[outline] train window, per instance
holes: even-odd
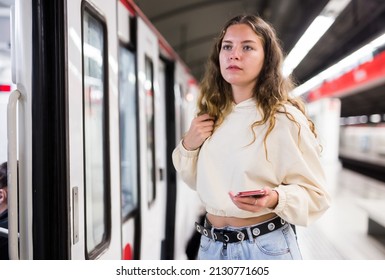
[[[147,136],[147,146],[146,150],[147,160],[147,171],[148,185],[147,189],[148,193],[148,202],[149,204],[154,201],[156,196],[155,163],[155,132],[154,113],[155,109],[154,100],[154,69],[152,60],[148,56],[145,59],[145,100],[146,108],[145,108]]]
[[[119,91],[120,123],[121,169],[122,215],[123,219],[129,215],[129,213],[137,208],[138,200],[138,167],[137,122],[137,117],[136,106],[137,102],[136,93],[136,80],[135,57],[133,53],[123,47],[120,47],[119,70]]]
[[[83,61],[84,75],[83,79],[84,85],[83,91],[84,113],[84,126],[85,192],[86,246],[90,258],[98,253],[106,242],[110,234],[109,229],[110,214],[109,213],[109,184],[108,143],[108,118],[107,103],[108,101],[106,91],[107,87],[106,70],[105,28],[101,20],[95,17],[85,8],[83,15]]]

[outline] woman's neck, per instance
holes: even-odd
[[[233,99],[235,104],[238,104],[252,97],[253,96],[252,89],[253,88],[245,87],[240,87],[232,86],[232,91]]]

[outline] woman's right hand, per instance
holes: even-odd
[[[208,137],[212,134],[214,127],[214,118],[209,116],[208,114],[203,114],[198,116],[193,119],[191,123],[190,128],[183,139],[182,143],[185,149],[190,150],[195,150],[199,148]]]

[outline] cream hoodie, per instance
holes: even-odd
[[[267,129],[266,125],[255,127],[256,140],[251,144],[253,137],[251,125],[262,117],[257,108],[255,99],[251,98],[234,106],[232,111],[215,131],[204,143],[201,148],[193,151],[186,150],[180,142],[173,152],[173,163],[182,178],[192,189],[196,190],[208,213],[221,216],[229,216],[243,218],[258,216],[268,213],[273,212],[290,223],[300,225],[308,225],[322,215],[328,209],[330,199],[325,187],[325,176],[320,160],[320,145],[309,128],[307,120],[303,114],[294,106],[286,105],[287,111],[292,114],[300,126],[300,134],[299,128],[294,122],[290,121],[284,113],[277,113],[275,126],[267,139],[267,158],[265,151],[263,139]],[[228,191],[236,192],[263,188],[265,185],[274,188],[279,194],[278,205],[273,209],[266,209],[257,213],[248,212],[240,209],[231,201]]]

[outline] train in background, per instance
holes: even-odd
[[[319,75],[324,78],[320,84],[307,92],[306,96],[310,110],[318,113],[313,116],[321,120],[325,129],[324,137],[334,139],[333,149],[344,167],[385,182],[385,34],[383,34],[347,57],[339,63]],[[338,127],[332,122],[321,116],[333,111],[339,113]]]
[[[2,129],[0,129],[0,139],[7,139],[6,118],[7,120],[7,106],[9,95],[12,89],[11,77],[10,70],[10,52],[7,50],[0,50],[0,122]],[[7,158],[7,146],[5,145],[5,141],[0,141],[0,162],[4,162]]]
[[[340,144],[339,157],[344,167],[345,167],[360,173],[385,182],[385,122],[377,122],[381,115],[379,114],[372,114],[370,117],[366,116],[360,116],[350,117],[349,122],[358,122],[353,125],[342,125],[340,135],[341,139]]]
[[[1,145],[7,145],[9,196],[9,228],[8,233],[10,256],[14,259],[186,259],[186,245],[194,230],[193,223],[201,215],[201,205],[196,193],[183,184],[173,168],[171,154],[194,115],[198,85],[183,62],[135,4],[129,0],[70,0],[15,0],[10,8],[12,63],[12,83],[16,88],[9,94],[7,123],[8,131],[7,140],[1,139]]]
[[[1,8],[0,4],[0,122],[1,126],[0,133],[0,139],[7,139],[6,126],[7,104],[9,95],[11,91],[14,87],[11,81],[11,65],[10,34],[10,19],[9,8]],[[6,145],[0,144],[0,162],[4,162],[7,157],[7,149]]]

